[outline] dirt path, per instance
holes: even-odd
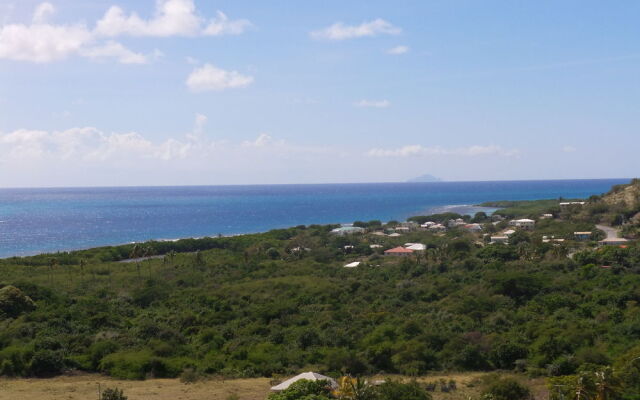
[[[619,238],[618,232],[616,229],[609,226],[603,225],[596,225],[596,228],[605,232],[607,236],[607,239],[615,239]]]

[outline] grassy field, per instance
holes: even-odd
[[[105,376],[89,375],[66,376],[49,379],[0,379],[0,400],[90,400],[98,398],[98,388],[115,387],[121,388],[130,400],[225,400],[235,393],[240,400],[264,400],[269,392],[270,380],[266,378],[224,380],[218,379],[209,379],[190,384],[185,384],[176,379],[152,379],[141,381],[126,381],[111,379]],[[433,392],[433,400],[464,400],[478,396],[484,373],[466,373],[464,374],[434,375],[418,378],[420,382],[433,382],[441,378],[456,380],[458,387],[456,391],[448,393]],[[537,399],[546,398],[542,380],[530,380],[525,382],[531,387]],[[385,377],[375,377],[374,379],[387,378]]]

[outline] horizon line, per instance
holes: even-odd
[[[613,177],[611,178],[565,178],[543,179],[501,179],[493,180],[442,180],[426,182],[398,181],[366,182],[335,182],[313,183],[262,183],[240,184],[204,184],[182,185],[123,185],[119,186],[111,185],[79,186],[34,186],[0,187],[0,190],[33,189],[101,189],[126,188],[184,188],[207,187],[230,187],[253,186],[299,186],[312,185],[316,186],[321,185],[358,185],[381,184],[436,184],[459,183],[480,183],[503,182],[536,182],[559,181],[583,181],[626,180],[631,181],[635,177]]]

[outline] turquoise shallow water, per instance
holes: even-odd
[[[379,220],[404,219],[411,215],[427,213],[449,205],[473,205],[484,201],[555,198],[582,198],[605,192],[614,184],[627,183],[627,179],[598,180],[402,183],[299,185],[206,186],[190,187],[65,188],[47,189],[0,189],[0,257],[76,249],[154,239],[168,239],[225,234],[249,233],[302,224],[346,223],[356,220]]]

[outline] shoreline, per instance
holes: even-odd
[[[221,238],[228,238],[248,235],[263,234],[272,230],[293,228],[297,225],[292,225],[284,228],[272,228],[262,231],[248,232],[229,234],[221,234],[198,236],[189,236],[177,238],[164,238],[152,239],[141,241],[135,241],[113,244],[107,244],[83,248],[67,249],[43,252],[37,252],[32,254],[12,255],[4,257],[0,257],[0,261],[16,258],[23,258],[44,256],[51,255],[67,254],[104,248],[141,244],[152,242],[169,243],[175,243],[184,240],[197,240]],[[494,207],[486,207],[478,205],[464,204],[448,204],[450,205],[437,206],[425,209],[423,212],[412,213],[407,217],[429,215],[451,212],[463,215],[468,215],[473,216],[476,212],[483,211],[490,215],[499,209]],[[348,225],[354,221],[349,222],[342,222],[311,224],[307,225]],[[133,262],[138,259],[125,259],[118,261],[124,263],[129,262]],[[153,258],[160,258],[159,254],[154,256],[142,257],[146,259]]]

